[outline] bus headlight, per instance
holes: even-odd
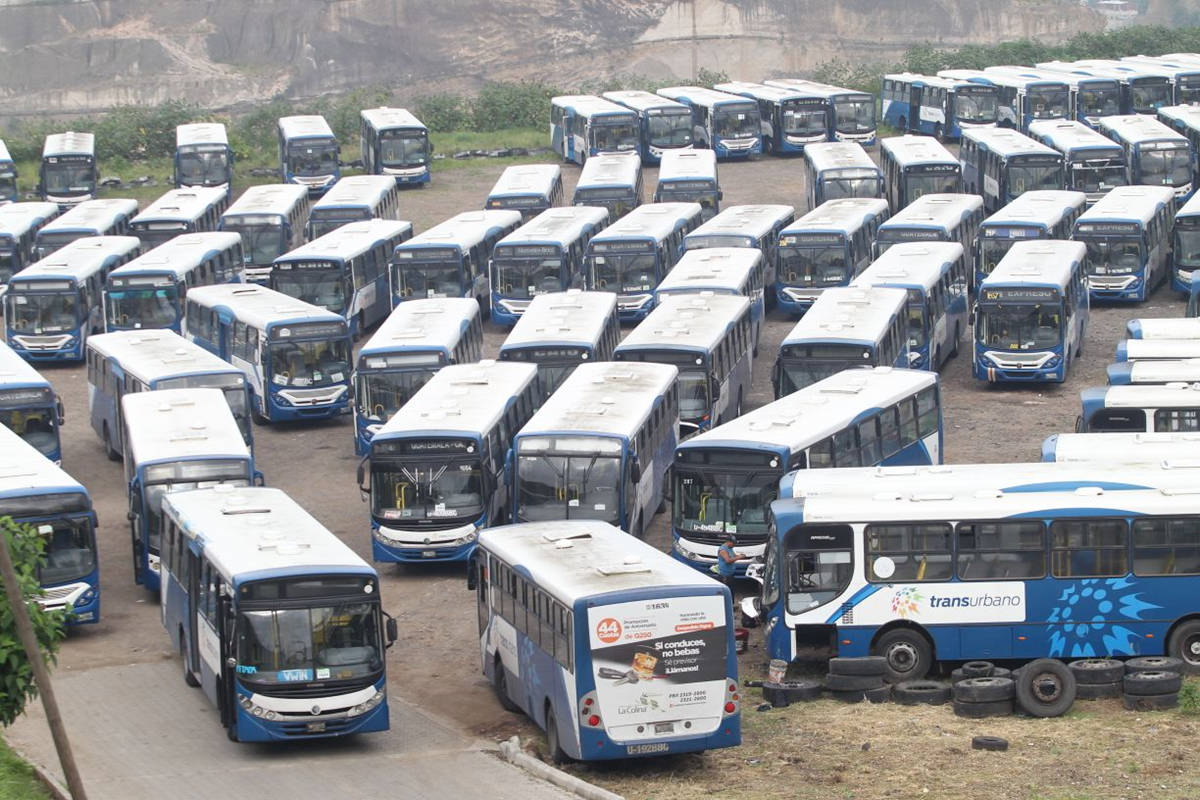
[[[286,398],[278,393],[272,393],[271,396],[273,402],[282,407],[291,407],[294,405]]]
[[[381,689],[366,701],[355,706],[346,713],[348,717],[359,716],[372,710],[384,701],[386,694],[386,689]]]
[[[1059,366],[1062,362],[1062,358],[1059,354],[1054,354],[1045,364],[1045,368],[1055,368]]]
[[[696,560],[696,554],[691,551],[677,541],[674,546],[677,552],[687,560]]]
[[[273,721],[277,719],[278,715],[275,711],[269,710],[256,705],[246,696],[239,694],[237,699],[242,708],[257,718]]]
[[[84,592],[76,602],[76,605],[82,605],[90,603],[95,600],[97,594],[95,588],[89,588]]]

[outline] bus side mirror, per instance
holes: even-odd
[[[512,483],[512,477],[514,457],[514,452],[511,448],[507,453],[503,469],[503,480],[504,486],[509,487]]]
[[[781,367],[780,362],[777,358],[773,364],[771,372],[771,383],[773,388],[773,392],[777,398],[779,394],[780,378],[780,373]]]
[[[642,472],[640,464],[636,456],[630,461],[630,474],[632,482],[636,484],[641,482]]]
[[[710,397],[714,400],[720,395],[721,382],[715,373],[709,375],[709,383]]]
[[[716,198],[718,201],[723,200],[723,190],[719,189],[716,194]]]
[[[366,469],[366,465],[369,459],[369,455],[364,457],[358,466],[356,478],[360,492],[360,498],[365,503],[371,492],[370,487],[364,484]]]
[[[398,624],[394,617],[387,615],[385,627],[387,642],[386,648],[391,648],[398,638]]]
[[[467,589],[470,591],[475,591],[477,587],[477,563],[475,558],[472,558],[467,561]]]
[[[59,427],[65,423],[65,413],[63,404],[61,398],[56,398],[56,420]]]
[[[674,486],[673,482],[674,474],[673,466],[668,468],[664,476],[663,489],[663,499],[667,502],[674,503]]]
[[[1086,433],[1087,431],[1086,425],[1082,415],[1077,416],[1074,428],[1075,433]]]
[[[261,471],[256,470],[253,477],[253,485],[257,487],[261,487],[265,486],[265,477]]]
[[[968,321],[969,325],[973,328],[975,327],[977,319],[977,306],[972,306],[969,316]]]

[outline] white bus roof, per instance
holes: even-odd
[[[879,173],[879,168],[858,142],[817,142],[804,145],[805,157],[811,168],[817,173],[829,170],[844,169],[869,170]]]
[[[999,286],[1023,286],[1064,288],[1069,285],[1073,274],[1081,270],[1086,259],[1086,246],[1081,242],[1049,240],[1019,241],[1014,244],[980,285],[980,294],[984,289]]]
[[[163,497],[163,510],[175,519],[188,536],[203,539],[205,556],[222,574],[234,578],[249,574],[255,579],[317,573],[329,569],[344,571],[348,569],[374,576],[376,572],[336,536],[281,490],[275,488],[219,486],[207,489],[169,493]]]
[[[389,193],[396,191],[396,182],[394,177],[389,175],[355,175],[341,178],[318,200],[312,204],[312,210],[331,208],[369,206],[373,208],[387,197]]]
[[[379,107],[381,108],[365,109],[360,112],[361,118],[377,131],[393,129],[426,129],[425,125],[413,114],[406,109],[400,108]]]
[[[47,257],[30,265],[13,276],[13,281],[65,278],[80,281],[102,269],[109,258],[124,256],[140,248],[140,240],[131,236],[94,236],[74,240]]]
[[[871,218],[887,218],[889,206],[886,200],[870,198],[840,198],[827,201],[788,225],[781,233],[781,237],[806,233],[829,232],[852,233],[862,227]]]
[[[345,319],[340,315],[321,307],[315,306],[262,286],[234,283],[192,287],[187,294],[188,302],[196,302],[205,307],[227,306],[239,320],[261,331],[276,323],[338,322],[345,324]]]
[[[51,134],[47,136],[44,143],[43,158],[52,156],[78,154],[89,155],[94,155],[95,138],[93,133],[87,132],[69,132]]]
[[[193,221],[199,219],[209,208],[223,204],[227,196],[226,189],[217,187],[186,187],[170,190],[155,200],[131,220],[131,224],[148,223],[159,221]]]
[[[222,220],[245,215],[273,215],[286,216],[297,204],[306,203],[308,196],[308,190],[306,186],[295,184],[269,184],[249,187],[235,202],[231,204],[221,216]]]
[[[1162,72],[1174,78],[1184,75],[1195,75],[1200,74],[1200,64],[1186,59],[1174,59],[1164,56],[1153,57],[1140,55],[1124,56],[1119,59],[1120,63],[1128,64],[1135,67],[1148,68]]]
[[[715,152],[707,149],[673,149],[662,152],[658,175],[659,184],[675,180],[686,180],[717,179],[717,164]]]
[[[1193,131],[1200,131],[1200,106],[1190,105],[1179,105],[1177,106],[1171,106],[1161,107],[1157,110],[1160,115],[1176,122],[1181,123]]]
[[[493,209],[490,210],[462,212],[438,224],[398,245],[395,249],[397,253],[432,247],[454,247],[460,250],[467,250],[479,244],[500,230],[520,224],[521,216],[520,211]]]
[[[1029,129],[1032,135],[1044,138],[1048,144],[1063,153],[1069,155],[1077,150],[1096,150],[1120,148],[1118,144],[1101,133],[1076,120],[1040,120],[1030,124]]]
[[[694,86],[676,86],[657,89],[657,95],[690,105],[694,104],[711,109],[719,105],[731,103],[753,103],[754,101],[747,98],[725,92]]]
[[[213,252],[241,246],[240,234],[229,232],[206,232],[179,235],[111,272],[109,278],[119,278],[134,274],[151,273],[170,273],[181,279],[190,271],[196,268]]]
[[[1200,215],[1200,191],[1190,197],[1176,213],[1176,220],[1180,217],[1187,217]]]
[[[1174,204],[1174,190],[1170,187],[1136,186],[1119,186],[1113,188],[1103,197],[1077,219],[1075,230],[1076,234],[1087,232],[1084,226],[1094,223],[1117,222],[1133,222],[1145,225],[1151,221],[1161,206]]]
[[[590,346],[597,344],[606,325],[612,324],[617,306],[617,294],[610,292],[575,290],[536,295],[514,326],[500,348],[501,352],[512,349],[534,345],[544,345],[551,342],[566,345],[576,344]]]
[[[317,115],[284,116],[278,120],[278,128],[285,139],[312,138],[334,138],[334,133],[323,116]]]
[[[480,316],[479,304],[474,298],[423,298],[404,302],[397,306],[364,344],[359,353],[360,364],[369,356],[408,350],[424,350],[436,347],[452,348],[461,338],[470,321]]]
[[[0,138],[0,162],[12,162],[11,156],[3,140]]]
[[[846,427],[868,410],[886,407],[923,389],[938,386],[938,375],[926,371],[878,367],[842,371],[695,436],[680,444],[678,450],[710,447],[756,449],[758,445],[784,446],[796,453]]]
[[[892,246],[853,280],[851,285],[862,287],[878,286],[909,287],[919,286],[929,290],[938,284],[950,264],[963,257],[965,249],[957,242],[907,242]]]
[[[751,82],[733,81],[714,85],[714,89],[729,94],[777,103],[787,100],[804,98],[811,95],[796,89]]]
[[[881,153],[890,153],[892,158],[902,167],[925,164],[959,163],[957,158],[952,154],[934,137],[907,134],[900,136],[884,138],[880,141]]]
[[[1014,130],[998,128],[969,128],[962,131],[963,137],[974,141],[1002,158],[1008,158],[1019,155],[1041,155],[1062,157],[1060,152]]]
[[[659,296],[693,294],[705,291],[727,291],[737,294],[743,285],[748,284],[750,275],[758,263],[765,261],[762,252],[756,248],[739,248],[720,247],[686,251],[657,287],[656,292]]]
[[[176,333],[170,330],[148,329],[115,332],[88,336],[87,347],[103,357],[117,359],[123,370],[150,386],[160,380],[191,375],[208,374],[226,374],[244,380],[239,369]]]
[[[589,229],[606,222],[609,213],[605,208],[586,206],[570,206],[549,208],[500,241],[496,246],[534,244],[550,242],[557,244],[569,244],[577,240]]]
[[[605,186],[636,186],[641,169],[641,160],[636,152],[631,151],[626,153],[604,153],[589,157],[583,166],[576,187],[576,194],[581,189]]]
[[[794,215],[794,207],[789,205],[754,204],[729,206],[720,211],[717,215],[705,222],[685,237],[685,243],[689,240],[706,236],[741,235],[757,238],[772,232],[781,220]]]
[[[690,108],[683,104],[643,90],[624,90],[606,92],[602,93],[602,98],[640,113],[656,111],[671,113],[691,113]]]
[[[1119,374],[1123,372],[1128,374],[1128,384],[1200,383],[1200,352],[1195,358],[1174,360],[1145,360],[1130,362],[1120,362],[1109,365],[1108,372],[1111,384],[1115,383],[1112,379],[1114,372]]]
[[[608,241],[634,239],[653,239],[660,242],[666,239],[688,220],[699,216],[702,210],[699,203],[661,203],[643,204],[633,209],[626,215],[592,237],[588,247]]]
[[[1058,61],[1038,63],[1038,67],[1060,72],[1074,72],[1102,77],[1109,77],[1124,81],[1131,79],[1150,77],[1169,79],[1173,76],[1161,69],[1128,64],[1120,61],[1111,61],[1100,59],[1082,59],[1074,62],[1062,62]]]
[[[1104,408],[1140,408],[1151,409],[1174,408],[1200,408],[1200,385],[1192,384],[1168,384],[1158,385],[1143,384],[1139,385],[1123,385],[1102,387],[1104,396]]]
[[[121,405],[127,439],[125,454],[136,465],[204,458],[249,458],[249,452],[237,423],[222,391],[215,388],[189,388],[130,393],[122,396]]]
[[[916,199],[880,226],[880,231],[899,228],[924,228],[935,227],[947,230],[955,228],[960,224],[965,213],[983,208],[983,200],[979,195],[959,194],[926,194]]]
[[[0,507],[5,499],[38,494],[49,491],[70,491],[86,493],[85,487],[5,425],[0,425]]]
[[[1086,86],[1098,83],[1108,83],[1114,88],[1119,82],[1116,78],[1098,75],[1088,75],[1040,69],[1035,67],[1026,67],[1001,65],[988,67],[983,71],[988,75],[997,74],[1015,76],[1022,76],[1037,80],[1061,82],[1077,89],[1082,86]]]
[[[1191,339],[1138,338],[1140,339],[1125,339],[1118,342],[1118,350],[1125,350],[1125,360],[1130,362],[1147,361],[1182,360],[1200,358],[1200,340]]]
[[[555,184],[561,180],[561,169],[559,165],[541,164],[508,166],[502,173],[489,193],[488,198],[529,195],[549,196]]]
[[[839,95],[860,95],[870,96],[868,93],[800,78],[778,78],[765,81],[766,85],[777,86],[792,89],[807,95],[822,97],[829,99]]]
[[[1183,135],[1156,119],[1141,114],[1100,117],[1097,122],[1099,129],[1114,134],[1126,143],[1135,144],[1153,142],[1171,142],[1183,147],[1189,147],[1189,140]]]
[[[1047,438],[1043,445],[1043,456],[1052,454],[1057,463],[1072,462],[1115,461],[1124,464],[1158,464],[1162,462],[1196,458],[1200,453],[1200,432],[1158,433],[1135,432],[1131,433],[1074,433],[1056,434]]]
[[[411,230],[412,223],[404,221],[373,219],[349,223],[276,258],[274,263],[285,263],[328,258],[349,260],[371,249],[383,241]],[[396,181],[390,176],[382,176],[394,185]]]
[[[1136,318],[1127,323],[1127,330],[1136,328],[1140,335],[1134,334],[1136,338],[1147,339],[1185,339],[1200,340],[1200,318],[1194,317],[1165,317],[1163,318]]]
[[[92,231],[104,231],[116,223],[122,218],[132,219],[138,209],[137,200],[112,198],[110,199],[94,199],[81,202],[43,227],[38,233],[49,234],[59,232]]]
[[[436,372],[383,426],[374,436],[372,443],[382,442],[394,437],[436,434],[449,436],[488,432],[506,412],[512,399],[523,391],[526,386],[537,379],[537,365],[486,360],[478,363],[449,365]]]
[[[57,216],[59,209],[57,203],[39,202],[18,202],[10,203],[0,206],[0,236],[20,237],[35,227],[39,227]]]
[[[615,350],[616,354],[638,350],[685,350],[710,352],[719,345],[729,329],[750,307],[750,300],[744,296],[706,294],[663,297],[649,315],[627,334]]]
[[[13,350],[5,342],[0,342],[0,386],[35,386],[51,388],[50,382],[33,366]],[[0,424],[0,428],[5,428],[5,424]]]
[[[977,88],[985,85],[961,78],[953,78],[927,75],[916,73],[890,73],[883,76],[884,80],[902,81],[909,83],[920,83],[929,87],[946,89]]]
[[[551,98],[552,105],[571,108],[578,115],[589,117],[599,115],[624,114],[631,114],[633,110],[594,95],[564,95]]]
[[[653,398],[672,390],[678,371],[675,366],[640,362],[595,362],[580,364],[546,401],[519,433],[520,437],[560,434],[634,436],[654,408]]]
[[[907,293],[904,289],[875,287],[832,287],[824,290],[783,340],[784,346],[809,342],[875,343],[891,324],[896,315],[903,313],[907,300]]]
[[[1045,90],[1068,89],[1065,79],[1061,76],[1046,78],[1028,76],[1024,77],[1010,74],[972,70],[938,70],[938,77],[959,79],[977,82],[983,80],[1002,87],[1023,89],[1035,87]]]
[[[209,145],[214,144],[228,146],[228,140],[225,125],[221,123],[191,123],[177,126],[176,131],[176,147],[180,148],[198,145]]]
[[[716,594],[723,591],[715,580],[617,528],[600,521],[573,520],[550,522],[536,522],[487,528],[480,531],[479,545],[530,577],[539,587],[569,607],[586,598],[607,602],[610,595],[616,601],[622,592],[659,588],[672,592],[680,587],[695,587],[697,591]]]

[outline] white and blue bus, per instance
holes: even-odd
[[[1074,428],[1077,433],[1142,432],[1200,432],[1200,386],[1175,383],[1162,385],[1138,384],[1114,385],[1084,389],[1080,393],[1082,410]]]
[[[775,399],[787,396],[844,370],[860,367],[908,367],[910,363],[906,322],[907,290],[888,288],[833,287],[824,291],[782,341],[772,371],[772,383]]]
[[[847,198],[827,201],[780,231],[777,255],[776,282],[774,288],[775,299],[780,309],[794,316],[802,315],[826,288],[847,285],[871,263],[877,230],[889,217],[888,203],[881,199]]]
[[[113,461],[120,461],[123,455],[125,422],[121,410],[121,401],[126,394],[141,393],[160,390],[213,388],[221,390],[238,426],[247,449],[253,446],[249,385],[240,370],[177,334],[162,329],[101,334],[88,338],[86,350],[89,416],[90,425],[103,444],[107,457]]]
[[[1122,114],[1122,88],[1119,80],[1113,77],[1052,71],[1020,66],[994,66],[985,68],[985,73],[994,73],[1045,80],[1060,81],[1068,86],[1070,94],[1070,113],[1060,121],[1076,121],[1091,129],[1095,128],[1099,117]],[[1033,124],[1045,124],[1047,120],[1042,121]]]
[[[572,373],[580,363],[610,361],[621,336],[616,293],[571,291],[539,295],[533,299],[500,347],[499,360],[535,364],[538,371],[538,394],[534,405],[539,408]]]
[[[60,209],[55,203],[39,202],[15,202],[0,205],[0,293],[2,293],[12,276],[37,260],[34,254],[36,237],[41,228],[56,218]]]
[[[773,286],[776,280],[777,251],[781,232],[795,221],[795,208],[789,205],[757,204],[729,206],[684,238],[684,250],[694,250],[714,248],[737,247],[758,249],[763,255],[767,271],[766,284]],[[773,302],[774,297],[768,294],[768,302]]]
[[[286,494],[278,489],[219,487],[167,494],[164,500],[162,619],[168,635],[181,652],[185,684],[200,687],[218,710],[217,719],[231,741],[278,742],[352,735],[389,729],[385,650],[398,638],[396,622],[382,609],[377,572]]]
[[[927,194],[919,198],[881,224],[876,235],[875,246],[876,257],[880,256],[895,244],[914,241],[958,242],[967,253],[969,274],[974,274],[974,254],[977,235],[984,217],[983,199],[977,195],[961,194]]]
[[[292,184],[272,184],[249,187],[220,217],[217,230],[237,233],[242,237],[245,280],[261,284],[268,284],[273,260],[305,243],[305,228],[310,208],[308,192],[305,187]]]
[[[581,171],[572,197],[571,206],[581,206],[602,207],[608,210],[610,221],[616,221],[642,204],[643,180],[640,158],[633,152],[620,154],[600,154],[589,159]]]
[[[941,464],[943,456],[942,413],[939,378],[934,372],[884,368],[844,370],[679,444],[672,470],[673,491],[672,556],[703,571],[716,563],[718,550],[728,532],[738,536],[738,551],[753,557],[762,554],[768,535],[767,507],[778,497],[784,476],[796,472],[795,480],[802,483],[807,470],[888,465]],[[745,573],[748,561],[735,564],[739,573]]]
[[[303,115],[279,118],[277,128],[277,140],[281,182],[305,186],[313,197],[321,195],[340,179],[340,144],[324,117],[317,115]]]
[[[0,517],[7,517],[19,525],[32,526],[45,541],[44,561],[37,569],[38,580],[44,593],[36,599],[43,609],[65,611],[66,624],[97,623],[100,618],[100,580],[96,534],[98,523],[90,497],[85,487],[45,457],[43,453],[4,426],[0,424],[0,449],[4,454],[6,465],[0,476]]]
[[[129,223],[137,213],[137,200],[116,198],[84,201],[41,228],[36,235],[33,253],[34,260],[43,259],[76,240],[87,237],[110,236],[125,236],[129,234]]]
[[[685,253],[675,267],[659,285],[656,294],[659,302],[669,297],[693,295],[735,295],[745,297],[750,301],[751,311],[753,348],[756,356],[765,313],[767,288],[765,283],[767,271],[765,259],[760,251],[750,248],[709,248]]]
[[[643,163],[658,164],[665,152],[672,150],[691,149],[693,145],[692,110],[685,105],[642,90],[607,91],[601,97],[631,110],[637,115],[639,134],[639,154]]]
[[[416,299],[398,306],[360,349],[352,378],[355,389],[354,418],[355,452],[360,455],[366,452],[372,436],[428,382],[443,366],[477,362],[483,357],[483,330],[479,305],[470,298]]]
[[[1173,101],[1173,91],[1170,78],[1160,71],[1141,69],[1119,61],[1082,60],[1074,62],[1044,62],[1037,65],[1039,69],[1085,76],[1115,79],[1121,87],[1121,114],[1133,114],[1153,117],[1159,107],[1171,105]]]
[[[963,332],[969,329],[968,282],[965,250],[958,243],[902,243],[893,247],[854,279],[850,285],[899,288],[908,292],[906,319],[910,368],[937,371],[947,359],[956,357]]]
[[[1030,126],[1028,135],[1064,155],[1065,187],[1070,190],[1086,193],[1088,205],[1098,202],[1112,187],[1128,185],[1128,177],[1124,150],[1106,136],[1080,122],[1071,120],[1034,122]]]
[[[214,232],[218,230],[220,217],[227,205],[228,196],[224,189],[209,187],[190,187],[166,192],[134,217],[129,223],[129,234],[140,238],[144,249],[150,250],[168,242],[174,238],[183,234]]]
[[[17,185],[18,172],[16,165],[3,141],[0,139],[0,205],[11,202],[16,202],[19,196]]]
[[[457,297],[474,298],[485,313],[490,304],[488,272],[494,246],[502,239],[517,230],[522,220],[522,214],[516,210],[466,211],[444,221],[396,246],[392,255],[390,280],[391,302],[393,308],[408,300]]]
[[[1126,323],[1126,335],[1128,339],[1183,339],[1200,340],[1200,319],[1193,317],[1161,317],[1157,318],[1135,318]]]
[[[1132,185],[1169,187],[1174,191],[1177,206],[1181,205],[1192,195],[1194,179],[1193,171],[1194,157],[1189,139],[1156,119],[1142,115],[1101,118],[1098,123],[1100,132],[1117,142],[1125,151],[1128,184]]]
[[[962,192],[962,163],[933,137],[906,135],[886,138],[880,144],[880,169],[884,175],[885,196],[894,211],[899,212],[926,195]]]
[[[531,164],[509,166],[504,171],[485,199],[484,208],[488,210],[512,210],[520,212],[523,223],[527,222],[549,208],[562,206],[566,203],[560,165]]]
[[[973,323],[973,376],[988,383],[1041,381],[1065,382],[1074,363],[1081,355],[1089,321],[1090,307],[1086,269],[1086,247],[1078,241],[1042,241],[1018,242],[979,285]]]
[[[830,200],[853,198],[879,199],[885,196],[883,171],[871,159],[862,146],[856,143],[833,142],[829,143],[817,143],[806,146],[804,153],[807,183],[807,196],[810,209],[815,209]]]
[[[127,236],[99,236],[77,240],[14,275],[4,296],[5,337],[9,345],[24,358],[31,361],[83,361],[87,337],[104,332],[103,290],[109,273],[139,256],[140,244],[138,238]]]
[[[276,292],[335,313],[347,321],[351,335],[356,339],[391,312],[390,264],[395,248],[412,237],[414,228],[410,222],[380,219],[350,223],[278,257],[272,267],[268,286]]]
[[[382,107],[362,110],[360,114],[360,151],[364,171],[369,175],[391,176],[398,185],[425,185],[431,182],[430,158],[432,151],[427,128],[418,118],[406,109]]]
[[[969,81],[909,73],[898,73],[883,75],[881,105],[884,122],[902,132],[931,136],[941,140],[958,140],[964,131],[979,128],[995,128],[998,120],[998,88]]]
[[[0,426],[11,431],[42,455],[56,464],[61,464],[62,456],[60,428],[64,422],[63,407],[50,382],[16,352],[0,342]]]
[[[531,364],[489,362],[451,365],[439,371],[375,434],[357,473],[364,500],[369,497],[373,560],[392,563],[461,561],[469,558],[481,529],[508,522],[510,496],[506,473],[507,458],[515,436],[534,414],[537,393],[537,368]]]
[[[763,138],[763,151],[778,156],[805,152],[810,144],[828,141],[830,111],[827,97],[819,93],[796,88],[786,88],[746,82],[728,82],[714,85],[714,89],[753,100],[758,104]]]
[[[1200,341],[1194,338],[1186,339],[1151,339],[1126,339],[1118,341],[1115,353],[1115,362],[1120,363],[1131,363],[1188,360],[1200,357]]]
[[[313,241],[347,224],[360,221],[381,220],[400,221],[399,194],[395,180],[389,180],[389,176],[362,175],[342,178],[311,206],[305,229],[305,235],[308,241]]]
[[[987,218],[979,225],[974,256],[975,268],[972,283],[974,289],[987,277],[1015,243],[1032,240],[1070,240],[1077,219],[1086,210],[1087,198],[1082,192],[1058,190],[1039,190],[1025,193]]]
[[[739,745],[741,741],[741,707],[731,594],[724,586],[602,522],[581,520],[509,526],[482,531],[467,586],[476,593],[483,677],[493,683],[502,708],[522,712],[546,732],[550,759],[556,763],[696,752]]]
[[[1108,433],[1101,435],[1078,433],[1053,434],[1042,441],[1041,460],[1045,462],[1115,462],[1123,464],[1158,465],[1194,459],[1195,454],[1200,446],[1200,432],[1164,433]]]
[[[828,110],[828,128],[827,137],[829,141],[857,142],[866,147],[876,144],[877,133],[876,112],[876,98],[871,94],[803,79],[784,78],[764,81],[768,85],[798,91],[808,97],[815,96],[825,99]]]
[[[584,288],[584,259],[590,239],[605,228],[610,220],[605,208],[574,206],[549,209],[498,242],[493,249],[491,269],[491,319],[498,324],[509,326],[514,324],[534,297],[541,294]]]
[[[1158,109],[1157,119],[1180,134],[1186,137],[1190,141],[1193,160],[1192,165],[1193,173],[1200,173],[1200,106],[1187,105],[1165,107]]]
[[[234,152],[228,141],[225,125],[220,123],[193,123],[176,126],[176,145],[173,158],[174,166],[174,183],[176,188],[193,187],[223,188],[228,198],[232,193]]]
[[[1187,290],[1175,285],[1170,255],[1172,222],[1175,211],[1175,193],[1170,187],[1132,186],[1115,188],[1077,219],[1072,238],[1087,245],[1087,282],[1093,300],[1142,301],[1148,299],[1154,288],[1171,276],[1174,289]]]
[[[1200,292],[1200,284],[1195,282],[1195,272],[1200,269],[1200,200],[1195,193],[1176,213],[1172,227],[1172,257],[1173,263],[1172,286],[1182,292],[1190,300],[1184,316],[1196,317],[1200,310],[1197,306],[1197,296]]]
[[[1047,78],[970,70],[941,70],[936,74],[942,78],[973,82],[996,87],[998,104],[997,115],[997,127],[1012,128],[1024,133],[1028,131],[1029,124],[1037,120],[1070,118],[1070,86],[1060,77]]]
[[[966,132],[962,138],[959,149],[964,191],[971,194],[981,194],[985,202],[985,211],[994,212],[1028,191],[1039,190],[1062,190],[1065,185],[1064,157],[1061,153],[1018,132],[1006,129],[981,129]]]
[[[197,287],[223,283],[242,284],[243,260],[241,236],[233,233],[212,232],[179,236],[110,272],[103,293],[106,331],[168,329],[178,333],[183,333],[184,301],[187,293]]]
[[[761,121],[757,102],[740,96],[695,86],[677,86],[657,89],[657,94],[688,106],[692,110],[693,142],[695,147],[711,149],[718,158],[746,158],[763,153]]]
[[[253,458],[220,389],[212,388],[178,388],[126,394],[121,399],[121,413],[125,421],[123,454],[135,582],[154,592],[161,589],[161,542],[163,530],[162,501],[168,493],[207,488],[219,484],[245,487],[261,481],[261,475],[255,471]]]
[[[652,202],[656,203],[675,202],[699,203],[702,208],[702,220],[707,221],[719,213],[722,194],[719,183],[716,156],[712,150],[678,150],[665,152],[662,156]]]
[[[613,356],[614,361],[668,364],[678,368],[679,422],[681,439],[741,416],[744,402],[751,391],[754,351],[752,316],[749,299],[738,295],[705,295],[667,298],[618,345]]]
[[[1193,58],[1187,60],[1171,58],[1167,56],[1153,57],[1139,55],[1121,57],[1119,61],[1138,69],[1165,74],[1170,78],[1173,89],[1173,103],[1181,105],[1191,105],[1200,104],[1200,63]]]
[[[591,238],[588,244],[585,265],[585,285],[590,290],[618,293],[618,308],[622,322],[639,322],[647,317],[655,307],[657,286],[671,271],[682,255],[684,238],[701,225],[702,208],[698,203],[656,203],[638,207]]]
[[[87,132],[67,132],[48,135],[45,140],[39,170],[39,193],[43,201],[54,203],[63,209],[93,198],[96,193],[99,176],[95,151],[95,135]]]
[[[344,317],[261,286],[226,284],[200,287],[189,292],[187,338],[241,370],[250,387],[250,413],[259,423],[327,419],[350,412],[352,349],[349,327]]]
[[[638,115],[633,109],[592,95],[555,96],[551,100],[551,118],[550,123],[551,149],[565,160],[583,165],[590,157],[603,154],[622,153],[637,154],[640,144],[640,127]]]
[[[641,539],[656,512],[665,509],[666,476],[678,438],[680,407],[674,366],[653,363],[599,362],[580,364],[516,436],[512,466],[513,522],[596,520],[610,523]]]
[[[1113,386],[1128,385],[1164,385],[1172,383],[1184,383],[1191,384],[1200,383],[1200,352],[1195,357],[1177,360],[1146,360],[1130,362],[1118,362],[1110,364],[1106,369],[1108,384]]]

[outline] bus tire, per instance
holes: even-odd
[[[961,338],[961,328],[956,324],[955,334],[953,342],[953,349],[951,350],[949,358],[954,359],[958,357],[959,353],[959,341]]]
[[[904,132],[908,132],[907,118],[905,116],[901,115],[898,120],[898,127],[900,131]]]
[[[913,680],[920,680],[927,675],[933,663],[933,652],[931,643],[921,632],[907,628],[896,628],[882,635],[873,645],[872,654],[884,656],[888,663],[884,675],[886,681],[893,684]]]
[[[1066,713],[1074,703],[1077,689],[1073,673],[1064,663],[1056,659],[1037,659],[1024,666],[1016,680],[1016,702],[1021,711],[1030,716],[1042,718],[1058,717]]]
[[[1168,639],[1167,653],[1172,657],[1179,659],[1181,663],[1180,671],[1185,674],[1200,674],[1200,620],[1188,620],[1178,625],[1171,633]]]
[[[1008,678],[974,677],[965,679],[953,686],[953,696],[955,700],[971,703],[985,703],[1014,700],[1015,690],[1014,682]]]
[[[1125,662],[1125,675],[1148,671],[1159,672],[1181,672],[1183,665],[1181,661],[1170,656],[1145,656],[1130,659]]]
[[[934,128],[933,134],[935,138],[939,141],[945,141],[943,134],[944,133],[942,123],[935,123]]]
[[[547,703],[546,714],[546,732],[549,755],[552,762],[556,765],[562,765],[568,761],[568,757],[566,753],[562,748],[558,731],[556,718],[553,710],[553,706]]]
[[[103,444],[106,456],[111,462],[117,462],[122,460],[121,454],[116,451],[112,445],[109,429],[106,422],[103,426]]]
[[[185,638],[183,632],[180,630],[179,639],[179,645],[183,666],[183,678],[186,685],[190,687],[195,688],[200,686],[200,682],[191,670],[188,663],[187,652],[185,646]]]
[[[1180,690],[1182,683],[1182,678],[1180,674],[1175,672],[1166,672],[1146,671],[1126,675],[1123,680],[1123,690],[1125,695],[1141,696],[1171,694],[1176,693]]]
[[[507,685],[506,671],[501,660],[498,657],[495,662],[493,680],[494,688],[501,706],[505,711],[516,713],[521,711],[520,707],[510,699],[508,692]]]
[[[236,721],[229,724],[225,729],[227,737],[231,742],[237,742],[239,741]]]

